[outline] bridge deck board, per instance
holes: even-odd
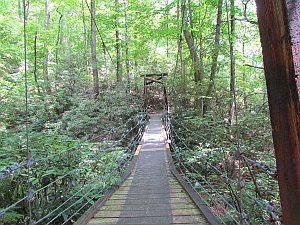
[[[135,168],[130,176],[120,187],[97,211],[87,224],[90,225],[102,225],[137,224],[142,225],[155,224],[159,225],[166,224],[209,224],[202,213],[172,174],[168,165],[168,161],[162,129],[161,122],[159,113],[151,116],[150,122],[143,137],[143,145],[139,153]]]

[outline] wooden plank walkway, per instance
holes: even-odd
[[[209,224],[201,212],[172,174],[170,170],[161,123],[161,115],[157,114],[152,114],[149,125],[143,137],[143,144],[141,149],[137,151],[138,156],[137,161],[132,173],[129,177],[121,186],[96,212],[87,224],[90,225],[113,225],[117,224],[144,225],[155,224],[159,225],[168,224]]]

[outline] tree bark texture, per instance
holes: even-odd
[[[94,91],[95,96],[97,97],[99,94],[99,78],[97,65],[96,46],[96,33],[95,14],[95,0],[91,0],[91,40],[91,60],[93,77]]]
[[[184,36],[189,49],[192,60],[194,72],[194,78],[196,83],[201,82],[203,79],[203,74],[199,57],[197,53],[197,49],[194,42],[194,39],[191,33],[188,28],[189,27],[188,18],[188,14],[187,16],[188,11],[186,5],[186,0],[182,0],[182,6],[181,4],[182,10],[183,30]]]
[[[290,29],[292,44],[293,53],[295,68],[295,74],[297,83],[298,95],[299,97],[300,95],[300,1],[292,0],[286,0],[288,12],[289,19]]]
[[[300,215],[299,211],[300,207],[300,137],[299,102],[295,78],[295,73],[293,61],[291,41],[288,23],[288,18],[285,0],[256,0],[260,33],[261,37],[263,56],[269,103],[269,107],[276,158],[277,167],[281,202],[283,213],[284,224],[291,225],[298,225],[300,220]]]
[[[215,37],[213,50],[212,53],[212,58],[210,76],[210,80],[206,94],[207,97],[210,97],[212,93],[212,90],[214,86],[214,82],[218,64],[218,59],[220,47],[220,41],[221,27],[221,23],[223,7],[223,0],[219,0],[218,3],[218,10],[217,17],[216,32]],[[203,108],[204,114],[208,109],[208,100],[206,100]]]

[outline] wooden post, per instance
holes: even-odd
[[[295,78],[295,71],[293,61],[287,11],[285,0],[256,0],[259,26],[261,38],[266,79],[273,136],[278,174],[279,185],[284,224],[291,225],[298,225],[300,220],[300,138],[299,101]]]

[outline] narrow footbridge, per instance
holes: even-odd
[[[150,122],[146,129],[141,142],[135,153],[135,157],[132,163],[130,175],[126,174],[119,188],[114,187],[109,190],[107,194],[96,202],[75,224],[80,225],[84,224],[93,225],[129,224],[134,225],[155,224],[159,225],[166,224],[220,224],[214,217],[199,197],[195,197],[194,193],[176,171],[171,158],[161,120],[161,114],[152,114],[150,117]]]
[[[276,170],[272,167],[252,159],[238,152],[234,155],[238,158],[235,162],[244,163],[249,171],[242,170],[240,165],[230,164],[229,157],[223,147],[210,142],[187,128],[169,114],[150,114],[142,112],[130,118],[119,127],[107,130],[106,136],[113,135],[117,129],[124,131],[113,141],[102,141],[102,136],[93,137],[87,147],[86,143],[53,153],[47,153],[34,155],[21,163],[15,163],[0,172],[0,185],[7,186],[9,195],[0,196],[9,203],[0,202],[0,224],[8,225],[7,221],[15,221],[14,224],[45,225],[108,225],[119,224],[144,225],[187,224],[281,224],[279,203],[275,200],[277,194],[268,190],[268,184],[276,185]],[[186,143],[186,139],[191,137],[206,148],[196,151]],[[10,185],[15,180],[19,182],[18,189],[12,189]],[[264,186],[262,174],[268,183]],[[216,158],[215,162],[210,159],[212,155]],[[209,154],[205,152],[209,146]]]

